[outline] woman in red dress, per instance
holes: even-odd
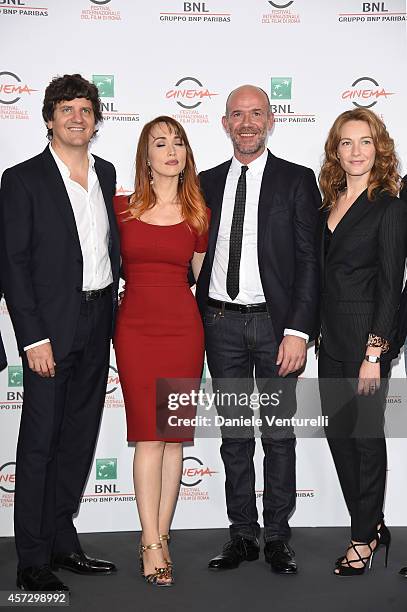
[[[161,116],[146,124],[141,133],[137,149],[135,191],[130,197],[119,196],[115,198],[115,208],[120,232],[123,275],[125,279],[125,294],[119,310],[114,343],[126,410],[128,440],[136,443],[134,458],[134,486],[142,530],[140,549],[140,569],[147,582],[161,586],[173,585],[172,566],[168,549],[169,530],[178,494],[182,469],[182,442],[186,435],[163,430],[157,418],[156,379],[194,379],[199,386],[204,356],[204,339],[201,318],[187,279],[190,262],[196,280],[199,273],[207,246],[208,217],[204,201],[200,191],[192,152],[184,128],[171,117]]]

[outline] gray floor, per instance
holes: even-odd
[[[384,568],[384,550],[380,549],[374,561],[373,569],[362,576],[349,578],[337,578],[332,573],[333,560],[342,552],[350,533],[345,528],[293,528],[292,544],[296,551],[300,572],[295,576],[281,576],[273,574],[263,560],[242,564],[238,569],[225,572],[209,572],[206,567],[208,559],[218,553],[228,536],[227,530],[182,530],[173,532],[171,547],[176,573],[176,586],[162,589],[146,585],[138,574],[137,548],[139,533],[134,532],[95,534],[81,534],[82,545],[88,554],[109,558],[117,563],[119,571],[116,575],[100,577],[84,577],[60,570],[59,575],[71,588],[71,609],[80,611],[183,612],[300,612],[407,612],[407,580],[397,574],[400,567],[407,564],[407,528],[391,528],[393,535],[388,568]],[[13,538],[0,538],[0,590],[14,589],[16,561]]]

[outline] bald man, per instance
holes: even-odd
[[[305,365],[307,342],[314,332],[318,299],[318,268],[315,237],[320,196],[312,170],[277,158],[265,146],[274,121],[267,94],[260,88],[245,84],[230,93],[222,123],[233,144],[233,158],[199,175],[207,204],[212,213],[208,248],[197,286],[197,298],[204,321],[207,358],[215,390],[223,392],[252,392],[255,376],[259,390],[284,389],[278,408],[263,407],[259,414],[263,417],[262,438],[264,466],[263,518],[264,522],[265,560],[277,574],[295,574],[297,569],[294,552],[289,545],[290,531],[288,519],[294,509],[296,497],[295,461],[295,437],[292,427],[266,428],[264,416],[270,410],[277,416],[292,417],[296,411],[295,386],[298,374]],[[220,554],[209,562],[209,568],[215,570],[237,568],[241,562],[258,560],[260,530],[256,506],[254,457],[255,443],[252,427],[229,429],[223,426],[221,451],[226,477],[225,489],[231,539]],[[226,417],[254,415],[250,408],[217,405],[218,413]]]

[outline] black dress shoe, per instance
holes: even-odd
[[[293,574],[297,573],[297,567],[295,559],[295,553],[285,541],[281,540],[276,540],[274,541],[266,542],[264,550],[265,558],[266,562],[270,564],[272,570],[277,573],[282,574]]]
[[[224,545],[222,553],[211,560],[208,565],[209,569],[219,570],[220,569],[230,569],[237,568],[242,561],[253,561],[259,559],[259,544],[257,539],[253,540],[241,536],[232,539]]]
[[[51,571],[49,565],[45,565],[40,567],[29,567],[21,570],[19,569],[17,573],[17,587],[26,591],[42,591],[65,592],[69,592],[69,587],[62,583]]]
[[[84,575],[101,575],[110,574],[117,571],[116,565],[108,561],[88,557],[85,553],[81,552],[79,553],[72,553],[64,555],[54,555],[52,562],[52,567],[54,570],[63,569]]]

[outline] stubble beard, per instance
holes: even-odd
[[[257,142],[252,145],[247,144],[245,147],[245,143],[240,140],[238,140],[233,136],[231,136],[232,141],[234,149],[238,152],[243,155],[251,155],[255,154],[259,152],[265,148],[266,138],[264,134],[260,134]]]

